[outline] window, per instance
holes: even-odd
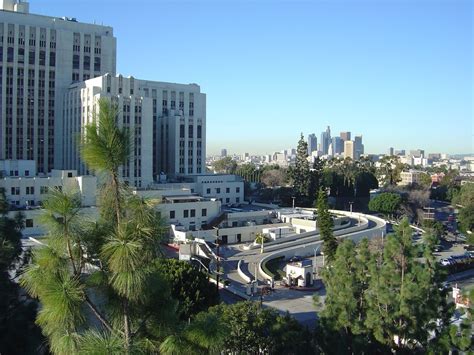
[[[206,217],[207,215],[207,210],[208,209],[204,208],[202,210],[201,216],[202,214],[202,217]]]
[[[230,203],[230,198],[226,198],[226,203]]]
[[[182,125],[180,125],[180,138],[185,138],[185,127],[182,123]]]
[[[191,209],[190,212],[191,210],[191,217],[195,217],[196,213],[195,209]]]
[[[84,56],[83,59],[83,66],[84,70],[90,70],[90,56]]]
[[[170,219],[174,219],[175,217],[175,211],[173,210],[171,211],[170,212]]]
[[[29,170],[25,170],[24,174],[26,175],[24,176],[29,176]]]
[[[197,138],[202,138],[202,127],[203,126],[199,125],[197,127]]]
[[[94,60],[94,71],[99,72],[101,69],[101,58],[99,57],[95,57]]]
[[[12,47],[8,47],[7,52],[7,62],[13,62],[14,54],[14,48]]]
[[[26,193],[27,195],[34,194],[34,186],[33,186],[28,187],[27,185],[26,189]]]
[[[193,138],[193,125],[189,125],[188,130],[188,138]]]
[[[18,187],[11,187],[11,195],[20,195],[20,188]]]
[[[46,52],[44,51],[40,51],[39,54],[39,65],[44,66],[45,66],[46,58]]]
[[[236,193],[240,193],[240,187],[236,187]]]
[[[49,63],[50,67],[54,67],[56,62],[56,53],[54,52],[50,52],[50,59]]]
[[[189,216],[189,210],[184,210],[183,213],[183,218],[188,218]]]
[[[240,203],[240,198],[236,198],[236,203]]]
[[[216,192],[218,195],[221,191],[221,189],[220,188],[216,188]]]
[[[79,65],[80,59],[79,55],[75,54],[73,56],[73,69],[79,69]]]
[[[230,188],[226,188],[226,193],[230,193]]]
[[[48,186],[40,186],[40,194],[47,194],[48,192]]]
[[[27,219],[26,218],[25,223],[26,228],[32,228],[33,226],[33,219]]]
[[[35,52],[33,51],[29,51],[29,63],[30,65],[34,65],[35,63]]]
[[[210,194],[211,193],[211,189],[209,188],[207,188],[206,191],[207,194]]]
[[[68,177],[71,178],[73,177],[73,173],[72,172],[68,172]]]

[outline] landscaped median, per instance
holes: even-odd
[[[286,276],[284,271],[283,270],[285,258],[284,256],[280,256],[269,260],[262,263],[262,268],[265,273],[270,276],[276,281],[280,280],[285,276]]]

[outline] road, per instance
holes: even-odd
[[[295,240],[287,241],[282,240],[277,244],[265,247],[264,253],[260,253],[260,249],[243,250],[242,245],[232,245],[220,248],[220,254],[224,260],[222,264],[225,274],[231,283],[231,288],[241,294],[245,294],[246,288],[246,282],[239,274],[237,270],[237,265],[240,259],[244,264],[243,271],[251,280],[255,279],[255,269],[261,262],[263,258],[270,257],[274,254],[279,253],[283,253],[302,256],[307,255],[313,255],[313,249],[319,249],[322,243],[318,235],[313,235]],[[275,292],[263,297],[263,305],[271,307],[283,313],[289,312],[299,321],[304,324],[309,326],[314,325],[317,318],[316,309],[314,305],[313,297],[316,293],[322,302],[325,296],[324,289],[320,291],[315,290],[305,291],[290,289],[282,286],[276,285]],[[381,229],[385,230],[385,223],[376,218],[369,216],[369,223],[366,229],[344,234],[338,238],[358,237],[361,235],[369,235],[376,232],[379,233]],[[260,285],[265,285],[266,281],[258,271],[257,275]],[[358,226],[358,222],[355,218],[351,227]],[[317,264],[322,264],[322,257],[317,257]],[[252,299],[256,301],[260,300],[260,296],[254,296]]]

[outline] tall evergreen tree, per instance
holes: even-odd
[[[131,194],[119,180],[119,168],[128,158],[130,138],[127,131],[116,127],[117,107],[107,100],[99,100],[99,115],[87,129],[82,144],[83,159],[89,167],[107,176],[100,205],[105,217],[96,224],[86,223],[80,212],[80,199],[74,192],[54,190],[44,204],[46,212],[44,221],[49,230],[44,246],[33,251],[33,262],[22,276],[21,283],[33,297],[39,297],[42,307],[37,320],[48,339],[53,353],[59,354],[84,352],[85,346],[94,342],[104,349],[113,349],[122,344],[122,352],[127,353],[139,350],[156,351],[163,337],[163,329],[169,326],[171,320],[176,321],[175,304],[170,297],[170,291],[160,274],[156,261],[159,256],[159,247],[163,226],[160,217],[148,203]]]
[[[422,346],[427,346],[430,336],[430,332],[435,330],[440,332],[442,328],[439,324],[438,319],[442,310],[442,305],[437,275],[430,260],[423,265],[416,260],[416,248],[413,244],[411,238],[412,232],[407,219],[404,219],[396,229],[396,233],[388,236],[384,247],[382,264],[373,263],[370,272],[371,277],[366,299],[368,307],[366,324],[373,334],[376,340],[397,351],[412,351]]]
[[[331,262],[334,259],[338,245],[337,239],[335,237],[333,233],[333,221],[328,208],[327,195],[325,191],[321,188],[319,189],[317,200],[317,227],[319,230],[320,235],[323,242],[323,252],[325,256],[327,262]]]
[[[309,194],[310,196],[314,196],[314,198],[317,198],[317,193],[322,186],[323,188],[323,176],[325,164],[325,161],[321,159],[317,156],[313,163],[312,167],[310,171],[310,179]]]
[[[325,269],[322,275],[326,290],[326,296],[324,308],[321,314],[321,324],[324,331],[324,344],[328,351],[330,350],[336,353],[360,353],[367,348],[367,334],[365,326],[366,303],[364,298],[365,288],[366,285],[360,280],[361,270],[364,266],[358,257],[354,242],[346,239],[337,249],[335,257],[330,268]]]
[[[308,159],[308,150],[307,143],[304,138],[302,133],[299,141],[298,141],[296,158],[295,165],[289,169],[289,175],[292,181],[295,190],[298,195],[302,197],[307,197],[309,192],[310,180],[310,171]]]

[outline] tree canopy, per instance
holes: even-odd
[[[371,248],[368,240],[363,240],[356,246],[351,240],[345,240],[338,248],[333,263],[323,271],[323,280],[326,286],[326,298],[325,307],[321,314],[321,344],[323,351],[338,353],[410,353],[429,350],[441,353],[450,349],[449,326],[452,311],[446,300],[446,290],[442,286],[445,276],[440,269],[433,252],[438,239],[430,235],[425,235],[424,264],[417,260],[417,251],[411,240],[411,229],[406,218],[396,228],[395,233],[388,235],[382,248]]]
[[[383,193],[373,198],[369,203],[369,208],[371,211],[378,212],[382,213],[386,215],[393,215],[399,210],[402,200],[400,195],[396,193]]]

